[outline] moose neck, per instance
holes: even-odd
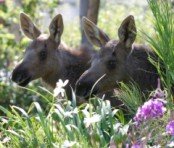
[[[141,91],[146,92],[155,88],[156,88],[157,84],[157,82],[158,76],[157,71],[153,64],[148,60],[148,56],[153,57],[151,58],[156,59],[156,55],[148,48],[146,46],[134,45],[133,49],[129,56],[127,57],[126,68],[127,73],[129,78],[128,77],[128,81],[132,81],[137,83],[140,88]]]
[[[55,56],[54,62],[50,67],[47,74],[42,78],[45,83],[49,85],[53,88],[55,88],[56,84],[56,82],[60,79],[62,79],[64,82],[67,78],[69,80],[69,84],[73,89],[76,81],[80,76],[89,66],[88,62],[90,58],[90,56],[88,53],[84,54],[83,50],[80,50],[76,49],[72,50],[61,44],[58,48],[56,52],[56,58]]]

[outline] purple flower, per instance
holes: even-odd
[[[139,124],[144,121],[149,120],[153,118],[158,118],[162,117],[164,113],[166,110],[165,105],[164,107],[165,103],[162,99],[150,99],[149,101],[145,102],[143,106],[138,108],[138,110],[134,118],[134,119],[137,123],[138,124]]]
[[[134,118],[134,120],[136,123],[138,125],[144,121],[145,121],[156,118],[161,118],[165,112],[166,111],[166,107],[165,106],[166,102],[165,100],[167,96],[167,95],[166,91],[162,91],[160,87],[160,81],[158,81],[158,88],[151,94],[150,98],[151,99],[146,102],[145,102],[143,106],[138,108],[137,112]]]
[[[169,122],[166,127],[166,132],[171,135],[174,136],[174,120],[173,120]]]
[[[133,144],[132,144],[131,148],[143,148],[143,144],[141,142],[137,142]]]

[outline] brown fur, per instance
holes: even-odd
[[[75,82],[80,76],[90,65],[89,61],[90,61],[93,51],[89,49],[85,46],[81,46],[77,49],[68,48],[65,44],[60,43],[61,36],[63,32],[63,22],[62,17],[59,13],[52,21],[49,27],[50,32],[49,36],[42,34],[38,28],[34,25],[29,17],[25,14],[21,12],[20,19],[21,23],[21,27],[24,33],[28,38],[32,39],[32,41],[26,49],[24,58],[13,71],[12,76],[12,80],[21,86],[26,86],[30,82],[35,79],[42,78],[42,80],[53,88],[55,88],[58,79],[62,79],[63,81],[67,79],[70,81],[66,89],[69,99],[71,95],[71,90],[69,86],[73,88],[75,87]]]
[[[85,97],[89,96],[90,90],[94,94],[102,93],[117,87],[119,82],[123,82],[128,83],[131,81],[136,82],[139,86],[142,92],[146,92],[155,88],[156,88],[158,75],[155,67],[149,62],[148,57],[157,59],[156,55],[149,49],[146,46],[134,44],[133,43],[136,37],[136,28],[133,16],[128,16],[122,23],[118,31],[119,40],[110,40],[108,36],[100,29],[94,24],[92,22],[85,18],[83,20],[84,25],[84,29],[88,39],[95,45],[100,47],[100,51],[98,53],[92,61],[91,67],[86,71],[82,75],[79,79],[76,84],[76,91],[77,95]],[[91,88],[98,79],[99,81],[95,86],[92,91]]]

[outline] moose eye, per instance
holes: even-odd
[[[107,63],[107,67],[110,71],[111,70],[116,68],[116,60],[109,60]]]
[[[42,50],[41,52],[40,50],[39,57],[41,61],[42,61],[46,59],[47,55],[47,51],[46,50]]]

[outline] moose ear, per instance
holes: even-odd
[[[125,47],[130,48],[135,40],[137,31],[136,28],[134,18],[132,15],[129,15],[122,23],[118,30],[118,34],[120,42],[122,42],[127,46]]]
[[[109,38],[102,30],[98,28],[95,24],[85,17],[82,18],[82,23],[84,31],[89,41],[96,46],[101,47],[105,45],[110,39]]]
[[[24,13],[20,13],[20,22],[21,28],[23,32],[27,37],[31,39],[35,39],[41,34],[40,30],[36,27],[29,17]]]
[[[50,24],[49,28],[51,40],[52,38],[55,42],[60,43],[61,36],[63,32],[64,27],[62,15],[60,14],[58,14],[58,15],[54,17]]]

